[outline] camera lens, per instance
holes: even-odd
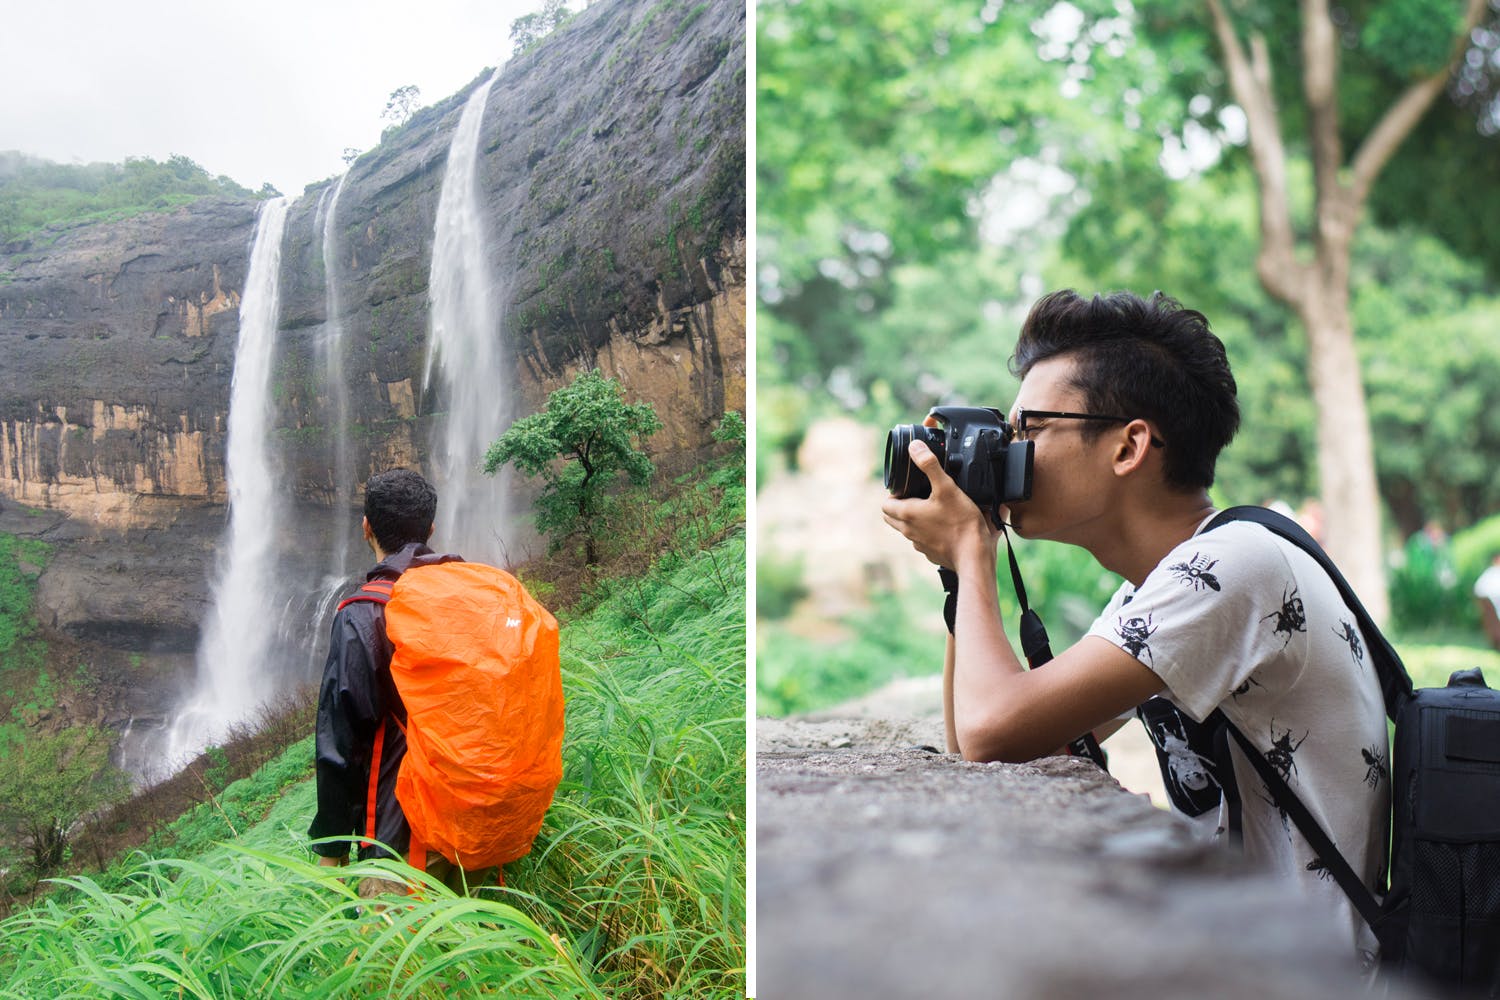
[[[912,464],[908,451],[910,443],[914,440],[922,440],[942,461],[944,457],[944,434],[943,429],[914,424],[896,425],[888,434],[885,447],[884,483],[889,493],[896,498],[925,498],[930,496],[931,484],[926,475]]]

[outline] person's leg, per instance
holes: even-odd
[[[499,870],[496,866],[470,871],[462,868],[436,853],[429,852],[427,862],[427,872],[458,895],[473,895],[478,888],[496,883]]]
[[[360,880],[357,891],[360,898],[365,899],[370,899],[385,895],[406,895],[408,891],[407,885],[403,882],[375,877],[367,877]]]

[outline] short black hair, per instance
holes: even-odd
[[[1212,486],[1218,454],[1230,443],[1240,424],[1237,389],[1222,341],[1211,332],[1206,316],[1157,291],[1148,300],[1129,292],[1116,292],[1086,300],[1070,289],[1043,296],[1032,308],[1023,325],[1010,364],[1010,371],[1021,379],[1039,362],[1066,355],[1077,362],[1071,385],[1082,393],[1087,411],[1151,420],[1164,441],[1164,477],[1169,485],[1186,490]],[[1081,430],[1094,437],[1109,428],[1085,423]]]
[[[365,486],[364,514],[381,549],[392,554],[411,542],[426,543],[431,533],[437,506],[437,493],[430,483],[418,473],[407,469],[398,468],[377,473],[369,478]]]

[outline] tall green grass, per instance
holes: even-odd
[[[6,952],[14,970],[0,990],[4,998],[137,998],[362,997],[440,998],[454,996],[602,997],[561,942],[523,909],[495,898],[458,898],[441,886],[388,862],[366,862],[337,871],[286,855],[236,848],[217,852],[210,861],[174,860],[143,863],[126,888],[109,892],[84,876],[63,880],[75,893],[66,903],[49,899],[5,923]],[[376,906],[356,896],[349,875],[412,879],[422,886],[422,896]]]
[[[102,876],[65,878],[55,894],[0,924],[0,998],[509,997],[705,998],[744,995],[745,949],[744,533],[742,529],[717,547],[665,558],[646,577],[602,585],[588,613],[563,623],[563,667],[567,708],[563,782],[531,855],[507,869],[507,886],[462,899],[396,861],[320,869],[305,846],[313,787],[305,780],[279,794],[247,829],[247,815],[267,787],[280,789],[304,744],[164,832],[146,853]],[[405,880],[420,892],[372,906],[354,894],[358,876]],[[205,846],[205,829],[224,830],[224,846]]]
[[[530,860],[516,877],[556,907],[580,945],[583,959],[612,996],[689,997],[744,994],[745,834],[744,534],[740,535],[680,563],[671,572],[621,584],[573,631],[563,663],[569,694],[564,783]]]

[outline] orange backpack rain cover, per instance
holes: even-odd
[[[395,648],[390,670],[407,712],[407,752],[398,774],[396,794],[417,842],[469,870],[503,864],[528,854],[561,777],[561,747],[564,723],[557,620],[530,596],[518,580],[502,570],[477,563],[456,561],[408,569],[397,581],[385,611],[387,633]]]

